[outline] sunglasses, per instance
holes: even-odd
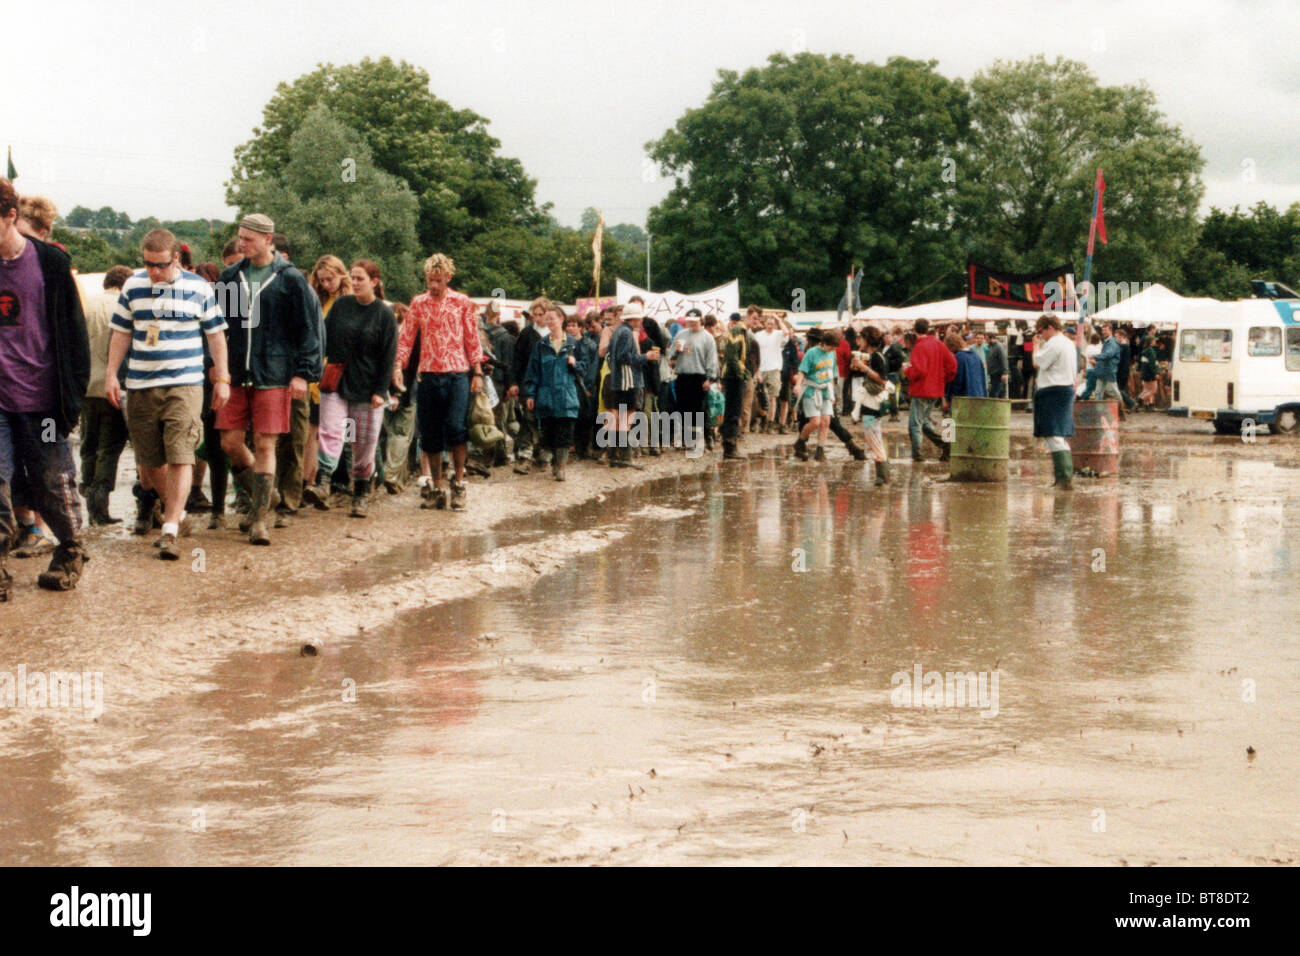
[[[173,259],[169,259],[163,262],[152,262],[146,259],[142,259],[142,264],[145,269],[165,269],[171,266],[174,260]]]

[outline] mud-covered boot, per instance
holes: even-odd
[[[269,545],[268,518],[271,508],[273,485],[275,476],[271,474],[256,473],[253,477],[252,494],[252,507],[247,517],[249,522],[248,533],[250,543],[257,545]]]
[[[889,479],[888,472],[888,461],[875,461],[875,477],[874,484],[878,486],[887,484]]]
[[[252,524],[255,475],[251,466],[241,470],[231,470],[231,477],[236,489],[236,510],[239,511],[241,498],[247,501],[247,509],[241,513],[238,528],[242,532],[247,534]]]
[[[350,517],[359,518],[366,518],[371,485],[371,479],[355,478],[354,487],[349,514]]]
[[[854,460],[861,461],[865,461],[867,457],[866,453],[863,448],[854,441],[851,440],[846,443],[846,447]]]
[[[311,504],[317,510],[326,511],[330,510],[329,497],[328,477],[323,468],[318,468],[314,483],[303,486],[302,499],[305,503]]]
[[[794,442],[794,453],[797,458],[802,461],[809,461],[809,454],[806,439],[801,436]]]
[[[85,562],[89,560],[80,542],[74,539],[66,543],[61,543],[56,549],[47,570],[38,576],[38,585],[42,588],[55,591],[65,591],[74,589],[82,573]]]
[[[566,480],[566,465],[569,454],[569,450],[566,448],[556,450],[553,460],[553,474],[556,481],[562,482]]]
[[[449,502],[450,509],[459,511],[465,508],[467,501],[467,489],[464,481],[458,481],[454,478],[449,480],[450,495]]]
[[[737,443],[733,440],[723,439],[723,460],[739,460],[743,457],[738,453]]]
[[[142,536],[149,533],[152,527],[154,510],[159,500],[157,492],[151,489],[145,489],[138,484],[132,489],[137,501],[137,515],[132,530],[133,534]]]
[[[7,570],[6,564],[7,556],[5,553],[0,553],[0,603],[4,603],[10,600],[12,594],[13,582],[12,576]]]

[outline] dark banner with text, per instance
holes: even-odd
[[[968,304],[1000,307],[1034,312],[1053,311],[1072,311],[1076,308],[1072,264],[1068,263],[1051,269],[1033,273],[1008,273],[970,262],[968,268]]]

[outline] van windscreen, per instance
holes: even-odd
[[[1232,331],[1227,329],[1185,329],[1180,334],[1179,360],[1183,362],[1228,362],[1231,357]]]

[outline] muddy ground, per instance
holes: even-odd
[[[0,606],[1,672],[102,671],[102,714],[8,707],[0,711],[0,863],[834,862],[1289,863],[1300,857],[1294,766],[1287,756],[1296,724],[1293,571],[1288,543],[1300,529],[1291,477],[1300,467],[1300,441],[1263,434],[1255,443],[1213,435],[1206,424],[1137,415],[1123,428],[1122,477],[1079,482],[1071,495],[1044,490],[1051,463],[1033,447],[1028,416],[1015,414],[1007,484],[949,485],[943,464],[908,462],[904,421],[885,427],[894,475],[884,490],[836,444],[823,464],[792,461],[787,436],[748,437],[744,463],[669,455],[629,472],[578,462],[563,485],[542,474],[472,479],[467,512],[420,511],[416,492],[377,497],[366,520],[310,511],[259,549],[234,531],[196,532],[175,564],[121,527],[89,531],[90,564],[76,591],[51,595],[34,586],[44,559],[10,560],[19,580],[14,602]],[[1003,701],[996,720],[962,710],[920,711],[890,706],[890,675],[916,664],[1000,672]],[[1259,682],[1259,703],[1242,704],[1241,681]],[[112,508],[126,516],[128,471]]]

